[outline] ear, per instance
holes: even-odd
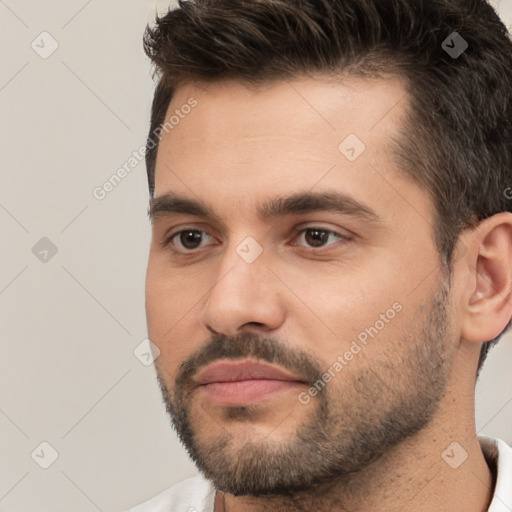
[[[500,334],[506,326],[512,315],[512,212],[503,212],[483,220],[472,233],[471,237],[467,242],[468,249],[465,258],[467,264],[466,269],[469,279],[465,280],[467,285],[464,295],[461,336],[466,340],[472,342],[483,342],[491,340]]]

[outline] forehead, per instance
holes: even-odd
[[[398,134],[409,103],[404,83],[398,78],[375,79],[337,78],[316,76],[274,83],[258,90],[252,90],[233,80],[205,85],[186,84],[176,90],[165,119],[175,118],[172,128],[163,132],[156,163],[155,196],[171,192],[179,192],[190,197],[197,196],[210,204],[216,202],[225,206],[229,202],[244,206],[251,202],[258,203],[271,193],[283,194],[323,188],[334,189],[361,199],[377,200],[383,208],[398,208],[396,186],[398,181],[412,201],[425,201],[425,193],[397,169],[392,157],[390,143]]]
[[[255,90],[247,88],[235,81],[205,84],[186,84],[176,91],[168,108],[166,120],[172,116],[178,121],[176,115],[186,110],[188,114],[181,114],[179,121],[163,138],[160,145],[177,144],[185,151],[200,141],[204,149],[226,151],[235,136],[238,142],[244,141],[247,149],[257,144],[258,149],[277,147],[299,150],[305,142],[304,150],[311,151],[317,150],[324,156],[332,155],[332,150],[338,150],[338,142],[349,133],[356,134],[371,146],[378,142],[383,142],[382,135],[388,136],[390,128],[397,124],[408,102],[403,82],[394,76],[383,79],[365,79],[315,76],[299,79],[276,82]],[[197,101],[195,108],[189,109],[190,97]],[[331,150],[325,155],[326,148]]]

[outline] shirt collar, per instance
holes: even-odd
[[[494,475],[496,484],[493,497],[488,512],[512,512],[512,448],[502,440],[488,435],[478,435],[478,439],[485,458],[491,470],[495,468],[496,474]]]

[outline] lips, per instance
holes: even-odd
[[[277,367],[248,360],[243,361],[217,362],[200,371],[194,380],[200,389],[205,393],[208,400],[219,405],[241,406],[254,404],[263,400],[274,397],[281,393],[295,389],[305,382],[298,376]]]
[[[221,362],[215,363],[200,372],[195,380],[200,385],[208,384],[218,382],[231,382],[253,380],[263,380],[294,381],[303,382],[301,378],[282,369],[272,366],[247,360],[237,362]]]

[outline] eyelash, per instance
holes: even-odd
[[[190,232],[202,233],[212,238],[215,238],[209,231],[195,228],[190,228],[188,229],[183,229],[174,233],[169,236],[160,244],[163,248],[171,251],[172,253],[180,255],[186,255],[198,253],[202,248],[190,249],[186,249],[178,250],[172,247],[172,240],[183,233]],[[330,235],[334,235],[345,243],[351,242],[352,238],[331,230],[315,226],[310,226],[306,228],[296,229],[294,230],[298,233],[297,238],[303,233],[310,231],[319,231]],[[326,246],[316,247],[318,248],[301,246],[302,247],[313,252],[318,252],[334,244],[327,244]]]

